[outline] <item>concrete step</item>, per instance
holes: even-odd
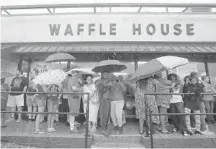
[[[114,135],[106,136],[98,134],[94,134],[93,137],[93,141],[96,142],[101,142],[108,143],[112,142],[117,143],[129,143],[133,144],[133,143],[137,144],[135,143],[140,143],[142,139],[142,136],[140,135]]]
[[[111,142],[113,143],[101,142],[97,142],[93,144],[91,148],[145,148],[144,145],[143,145],[140,143],[131,143],[133,144],[129,143],[115,143]]]

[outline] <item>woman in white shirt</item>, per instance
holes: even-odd
[[[83,90],[84,88],[84,93],[89,93],[89,120],[90,124],[89,122],[89,127],[92,133],[94,133],[96,131],[97,121],[99,107],[100,103],[99,105],[99,99],[98,92],[96,88],[94,81],[93,83],[93,78],[92,76],[88,76],[86,79],[86,85],[85,83]],[[88,95],[84,95],[83,102],[84,111],[86,114],[87,105]]]

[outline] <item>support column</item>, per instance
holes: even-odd
[[[28,59],[28,68],[27,72],[28,70],[27,75],[27,79],[29,80],[31,69],[31,63],[32,61],[30,57]]]
[[[69,61],[67,61],[67,71],[69,71],[71,62]]]
[[[134,62],[135,72],[138,68],[138,59],[136,55],[134,57]]]
[[[18,70],[22,71],[20,70],[22,70],[22,66],[23,58],[24,57],[20,56],[18,62]]]
[[[210,75],[208,64],[208,57],[206,55],[204,58],[204,63],[206,74],[209,78],[209,80],[211,80]]]

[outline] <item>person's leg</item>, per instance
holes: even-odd
[[[175,129],[179,130],[180,129],[179,126],[179,119],[177,118],[180,118],[176,115],[172,115],[171,117],[173,124],[175,128]],[[170,106],[170,113],[178,113],[177,110],[177,105],[178,107],[177,103],[171,103]]]
[[[185,116],[186,115],[179,115],[178,118],[179,116],[180,124],[180,131],[183,133],[187,131],[186,127]],[[185,113],[184,108],[184,103],[183,102],[178,102],[180,103],[177,103],[176,109],[177,107],[176,111],[177,109],[177,113]]]
[[[52,128],[51,125],[52,118],[52,114],[48,114],[47,125],[48,123],[48,130]],[[53,108],[53,104],[51,100],[52,99],[48,99],[48,105],[47,103],[48,108],[48,112],[52,112]]]
[[[213,114],[214,106],[214,101],[210,101],[210,113]],[[214,116],[212,115],[210,115],[210,119],[211,123],[214,123]]]
[[[204,131],[208,130],[208,127],[205,121],[205,115],[201,115],[200,117],[201,123],[201,130]],[[204,114],[205,112],[205,107],[204,102],[201,102],[200,105],[200,113]]]
[[[28,109],[28,112],[32,112],[32,97],[28,95],[26,97],[26,101]],[[32,118],[32,113],[28,113],[28,119],[31,120]]]
[[[16,104],[18,112],[22,112],[22,108],[24,105],[24,95],[23,94],[21,95],[15,96]],[[18,117],[17,122],[20,122],[22,118],[21,117],[22,114],[20,113],[18,113]]]
[[[6,118],[6,113],[1,113],[1,127],[6,127],[6,122],[5,124]],[[1,111],[6,111],[7,104],[7,100],[2,99],[1,102]]]
[[[77,106],[76,108],[76,99],[73,98],[73,96],[70,96],[68,99],[69,108],[69,112],[72,112],[77,111],[73,109],[78,108]],[[70,130],[70,131],[76,133],[77,131],[76,127],[75,126],[75,115],[71,114],[69,114],[68,118],[69,116]]]
[[[37,114],[36,116],[35,127],[35,131],[36,133],[40,133],[41,132],[40,129],[40,122],[42,114]],[[38,112],[44,112],[44,107],[38,107]]]
[[[116,119],[117,117],[117,122],[119,129],[119,133],[122,133],[123,129],[122,112],[123,114],[124,101],[122,100],[118,100],[120,101],[116,101],[115,111]]]
[[[8,121],[15,120],[15,116],[16,106],[15,96],[13,96],[9,95],[8,97],[7,106],[10,110],[11,111],[10,118],[9,117]]]
[[[57,102],[59,101],[53,101],[53,105],[52,112],[54,112],[58,111],[58,103]],[[52,114],[51,127],[52,128],[54,129],[54,122],[56,119],[58,114]]]
[[[204,102],[206,113],[210,113],[210,101],[204,101]],[[207,117],[207,121],[209,124],[210,120],[210,115],[205,116]]]
[[[185,115],[185,118],[186,122],[185,120],[187,129],[189,132],[192,132],[191,125],[190,115]],[[191,113],[191,109],[190,109],[186,107],[185,108],[185,114],[190,114]]]
[[[200,128],[201,124],[201,116],[199,115],[195,115],[195,119],[196,125],[195,123],[196,131],[200,132],[201,130],[201,126]],[[194,113],[196,114],[200,114],[201,113],[200,110],[195,110]]]
[[[160,115],[160,120],[162,131],[163,132],[168,132],[168,130],[166,128],[166,116],[164,115]],[[167,112],[167,108],[163,107],[160,106],[159,109],[161,114],[166,114]]]
[[[117,123],[116,110],[116,101],[111,101],[111,117],[114,127],[117,127],[118,124]]]

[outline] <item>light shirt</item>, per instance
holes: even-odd
[[[170,101],[170,103],[176,103],[183,102],[182,96],[180,95],[172,95],[172,97]],[[174,88],[173,93],[180,93],[180,88],[176,89],[175,90]]]

